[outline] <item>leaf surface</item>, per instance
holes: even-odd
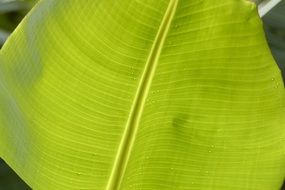
[[[42,0],[19,26],[6,43],[0,53],[0,156],[35,190],[107,189],[112,190],[194,189],[229,190],[278,190],[283,182],[285,171],[284,127],[285,101],[284,88],[279,70],[270,53],[264,35],[261,22],[254,4],[244,0],[146,0],[94,1]]]

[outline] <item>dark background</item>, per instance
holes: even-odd
[[[264,27],[266,34],[272,53],[282,72],[283,78],[285,80],[285,1],[282,1],[263,18],[264,23]],[[6,39],[31,8],[37,0],[0,0],[0,47],[2,46]],[[0,158],[0,190],[28,190],[30,189]],[[285,190],[284,186],[281,190]]]

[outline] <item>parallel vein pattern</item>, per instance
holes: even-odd
[[[35,190],[220,190],[279,190],[285,175],[285,92],[280,73],[268,49],[257,10],[254,4],[247,0],[120,0],[113,1],[99,0],[80,1],[76,0],[42,0],[21,24],[13,34],[0,52],[0,156]]]
[[[127,123],[125,131],[121,142],[119,146],[118,152],[108,184],[107,189],[110,190],[114,190],[119,189],[121,180],[122,180],[132,147],[134,142],[141,117],[145,103],[146,99],[148,95],[151,84],[157,65],[160,55],[163,46],[172,20],[173,19],[178,2],[178,0],[170,0],[168,7],[164,16],[162,20],[160,28],[154,42],[150,53],[146,63],[138,88],[132,107]]]

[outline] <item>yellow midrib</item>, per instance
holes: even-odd
[[[176,11],[178,0],[170,0],[169,4],[163,18],[157,34],[152,47],[145,66],[134,100],[124,133],[120,143],[119,147],[111,174],[107,185],[106,190],[118,190],[120,186],[123,177],[135,138],[145,102],[150,89],[151,84],[157,65],[160,55],[163,46],[169,29],[174,16]]]

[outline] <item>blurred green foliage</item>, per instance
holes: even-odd
[[[36,2],[36,0],[0,0],[0,47],[2,46],[6,39],[9,35],[15,28],[27,13]]]
[[[285,79],[285,1],[283,1],[280,3],[266,15],[263,17],[264,25],[265,30],[269,45],[271,49],[273,55],[281,70],[283,75],[283,79]]]
[[[30,188],[15,174],[13,170],[8,167],[4,162],[5,161],[0,160],[0,189],[3,190],[30,190]]]

